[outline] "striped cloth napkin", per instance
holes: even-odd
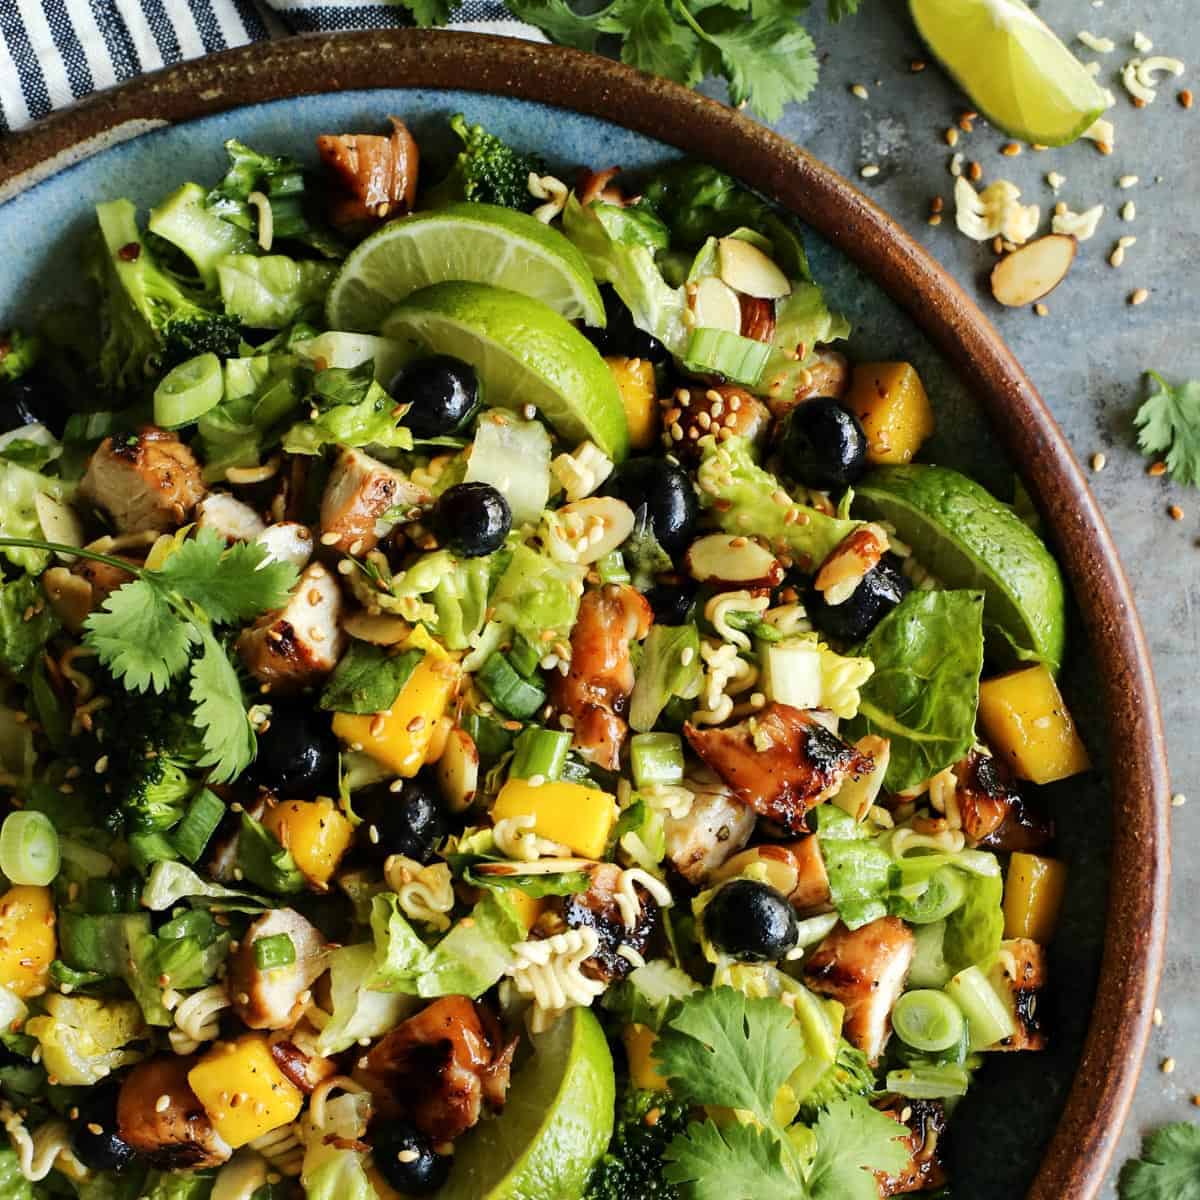
[[[0,0],[0,134],[23,126],[86,95],[164,66],[255,41],[307,32],[390,28],[412,24],[406,10],[393,4],[363,0]],[[540,32],[514,19],[499,0],[463,0],[451,27],[545,40]]]

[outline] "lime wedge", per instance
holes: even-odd
[[[458,1143],[451,1175],[438,1195],[440,1200],[563,1200],[581,1196],[590,1170],[609,1144],[614,1122],[614,1074],[612,1058],[601,1027],[589,1009],[571,1009],[545,1033],[532,1037],[534,1056],[515,1072],[502,1115],[478,1126]]]
[[[583,255],[562,233],[527,214],[490,204],[462,203],[388,223],[357,246],[346,259],[327,294],[326,315],[331,329],[374,332],[396,303],[418,289],[447,280],[469,280],[504,287],[541,301],[567,319],[580,319],[593,326],[605,325],[603,301]]]
[[[997,658],[1010,662],[1040,660],[1056,671],[1062,660],[1065,637],[1065,589],[1057,563],[1039,537],[1007,507],[974,481],[951,469],[933,466],[912,465],[877,468],[855,488],[855,509],[893,524],[899,539],[910,545],[917,560],[950,588],[981,589],[985,592],[984,621],[989,633],[989,648]]]
[[[623,404],[613,374],[592,344],[563,317],[539,301],[513,291],[474,282],[445,282],[420,290],[401,302],[382,322],[384,336],[414,343],[426,352],[450,354],[471,363],[480,374],[485,404],[519,410],[532,404],[563,438],[575,442],[590,439],[615,462],[628,453],[629,437]]]
[[[909,0],[911,12],[919,33],[931,51],[987,117],[1011,135],[1034,144],[1063,145],[1076,140],[1110,105],[1106,94],[1054,32],[1020,0]]]

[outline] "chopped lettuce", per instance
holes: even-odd
[[[705,438],[702,461],[697,473],[701,504],[726,532],[741,534],[749,532],[766,539],[777,552],[786,553],[803,569],[814,570],[843,539],[862,523],[829,516],[819,510],[798,504],[782,505],[773,498],[783,490],[779,481],[754,461],[751,444],[745,439],[736,437],[720,443]]]
[[[597,281],[610,283],[630,311],[637,327],[657,338],[675,355],[683,355],[691,333],[683,320],[688,305],[683,287],[671,288],[655,261],[653,244],[648,244],[647,231],[650,227],[646,212],[597,202],[585,208],[572,192],[563,213],[563,231],[580,250]]]
[[[156,962],[159,943],[151,929],[149,913],[102,915],[86,915],[63,910],[59,914],[60,953],[66,964],[78,970],[93,971],[124,980],[137,1001],[148,1024],[167,1027],[172,1024],[171,1014],[163,1005]]]
[[[370,1093],[346,1093],[329,1100],[322,1107],[323,1123],[316,1124],[311,1108],[305,1118],[306,1126],[304,1138],[305,1150],[301,1173],[306,1200],[375,1200],[376,1194],[366,1174],[366,1152],[352,1147],[363,1144],[371,1114]]]
[[[37,1040],[41,1048],[41,1062],[60,1084],[90,1087],[120,1068],[138,1061],[144,1056],[141,1051],[130,1049],[128,1044],[146,1036],[140,1008],[134,1000],[52,994],[45,999],[45,1013],[29,1019],[23,1031]]]
[[[321,1054],[330,1055],[342,1052],[363,1038],[374,1038],[386,1033],[411,1013],[416,1003],[411,996],[403,993],[379,991],[364,986],[364,981],[375,971],[376,953],[371,942],[342,947],[334,951],[329,958],[331,1007],[331,1018],[321,1031],[317,1041],[317,1049]]]
[[[890,757],[884,785],[893,793],[915,787],[962,759],[973,745],[984,647],[983,628],[983,593],[975,591],[913,591],[877,625],[857,651],[874,661],[876,671],[862,687],[859,714],[848,727],[855,738],[872,732],[890,740]]]
[[[295,893],[305,890],[305,880],[290,852],[285,848],[257,821],[243,811],[237,849],[238,866],[247,881],[269,892],[282,895]]]
[[[150,1171],[138,1195],[138,1200],[207,1200],[213,1190],[216,1175],[202,1172],[176,1171]]]
[[[376,953],[375,973],[366,980],[368,987],[428,997],[462,993],[476,998],[500,979],[511,962],[511,947],[525,938],[525,928],[502,893],[489,893],[475,905],[469,917],[457,922],[442,939],[430,947],[420,939],[401,911],[395,894],[378,894],[372,901],[371,923]]]
[[[800,634],[772,644],[760,642],[758,648],[762,665],[761,689],[771,700],[803,709],[818,708],[828,709],[840,719],[849,719],[857,714],[860,703],[860,690],[872,674],[875,665],[869,658],[840,655],[822,643],[817,634]]]
[[[45,495],[60,502],[66,502],[70,497],[73,488],[61,479],[49,477],[11,461],[0,459],[0,537],[37,539],[46,537],[36,508],[36,496]],[[49,553],[41,550],[23,548],[5,547],[0,552],[15,566],[33,575],[41,572],[49,562]]]
[[[845,925],[852,931],[888,914],[893,860],[885,847],[877,839],[863,838],[848,839],[829,837],[822,828],[819,843],[828,877],[832,902]]]
[[[524,544],[517,546],[492,598],[495,620],[500,627],[523,636],[534,645],[542,644],[544,632],[552,633],[557,640],[568,638],[577,616],[586,568],[579,565],[560,563]]]
[[[552,445],[549,433],[541,422],[519,420],[506,412],[485,413],[478,423],[465,473],[465,482],[484,482],[492,485],[503,494],[510,507],[514,527],[537,522],[550,496],[550,469]]]
[[[296,454],[317,454],[326,445],[412,449],[412,432],[398,422],[396,402],[375,379],[373,362],[365,362],[353,368],[326,368],[313,376],[313,389],[309,399],[318,414],[314,418],[295,423],[284,436],[283,447],[286,452]]]
[[[297,260],[281,255],[259,256],[236,254],[221,258],[216,267],[221,297],[226,314],[238,317],[247,327],[263,329],[282,329],[297,319],[307,308],[321,303],[337,269],[336,265],[312,260]]]
[[[18,718],[18,712],[0,704],[0,771],[16,779],[24,789],[32,783],[37,760],[33,729],[29,721]]]
[[[34,1200],[34,1186],[21,1172],[16,1151],[6,1144],[0,1151],[0,1200]]]
[[[651,732],[672,697],[694,699],[699,693],[702,677],[702,667],[698,629],[694,624],[671,626],[655,624],[644,642],[642,657],[637,669],[634,689],[630,700],[629,721],[631,728],[638,732]]]
[[[968,966],[987,963],[999,949],[1004,930],[1003,899],[1003,881],[1000,875],[980,875],[972,873],[960,873],[967,890],[963,904],[947,918],[943,949],[946,962],[955,972]]]
[[[820,288],[811,283],[801,283],[778,305],[771,353],[761,373],[756,391],[764,395],[788,396],[793,394],[802,381],[800,375],[812,364],[814,348],[818,345],[849,337],[850,325],[843,316],[831,313],[825,302]]]
[[[232,889],[204,878],[181,862],[158,862],[152,867],[141,895],[141,904],[152,911],[162,912],[185,900],[201,903],[214,909],[247,913],[261,913],[269,907],[266,901],[250,892]]]
[[[15,328],[0,334],[0,383],[7,381],[15,381],[31,369],[40,357],[41,349],[40,338]]]
[[[604,995],[601,1002],[603,1007],[626,1023],[638,1023],[657,1031],[664,1026],[674,1004],[699,989],[699,985],[684,971],[663,959],[654,959],[636,968],[627,978],[612,985]]]

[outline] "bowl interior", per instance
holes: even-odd
[[[143,209],[186,178],[213,182],[224,170],[223,140],[234,136],[258,148],[313,161],[314,138],[321,132],[377,129],[389,112],[407,119],[423,144],[445,138],[445,118],[459,110],[521,146],[541,152],[552,166],[568,170],[578,165],[645,167],[677,156],[677,150],[602,120],[528,101],[463,92],[419,89],[381,89],[284,100],[242,108],[146,133],[53,175],[0,207],[0,324],[34,317],[52,302],[78,298],[82,287],[75,255],[80,239],[93,228],[93,204],[126,195]],[[1112,812],[1101,695],[1081,633],[1074,645],[1064,676],[1065,691],[1101,769],[1046,791],[1059,828],[1062,855],[1071,865],[1071,884],[1061,932],[1052,950],[1051,1050],[1041,1055],[992,1055],[956,1116],[952,1153],[954,1192],[978,1200],[1009,1200],[1027,1190],[1058,1120],[1080,1057],[1098,979],[1104,930]],[[983,413],[953,370],[904,311],[840,251],[811,231],[806,240],[814,272],[831,306],[848,313],[854,328],[849,350],[856,359],[908,359],[917,367],[935,404],[939,429],[921,457],[972,473],[1003,499],[1012,499],[1015,475]]]

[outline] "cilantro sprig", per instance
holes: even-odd
[[[285,603],[298,578],[296,568],[287,562],[269,561],[265,546],[240,542],[228,548],[214,532],[202,530],[177,548],[158,569],[142,567],[125,560],[83,549],[34,539],[0,538],[0,546],[16,546],[60,552],[115,566],[135,578],[113,591],[85,623],[84,643],[95,651],[102,665],[130,692],[162,694],[185,670],[189,673],[189,692],[204,749],[198,765],[209,768],[213,782],[231,781],[253,761],[256,745],[243,698],[239,676],[216,627],[248,621]]]
[[[1147,455],[1165,455],[1165,465],[1171,476],[1180,483],[1200,486],[1200,380],[1189,380],[1177,387],[1171,387],[1156,371],[1146,373],[1158,386],[1159,390],[1150,395],[1137,411],[1133,421],[1138,431],[1138,446]]]
[[[834,1102],[821,1113],[814,1128],[816,1150],[812,1158],[802,1157],[775,1107],[780,1091],[807,1055],[803,1030],[787,1006],[772,998],[750,998],[730,987],[701,990],[684,999],[677,1014],[660,1033],[654,1050],[660,1073],[669,1079],[672,1094],[691,1103],[739,1110],[752,1116],[754,1123],[693,1123],[667,1146],[665,1178],[678,1186],[687,1200],[874,1200],[878,1195],[874,1172],[899,1173],[909,1160],[901,1126],[859,1097]]]
[[[1175,1122],[1149,1134],[1143,1142],[1141,1159],[1127,1161],[1120,1173],[1118,1186],[1119,1200],[1200,1200],[1200,1126],[1189,1122]]]

